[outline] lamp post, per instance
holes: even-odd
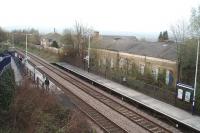
[[[16,33],[12,33],[12,38],[13,44],[13,48],[15,48],[15,37],[14,39],[15,36],[14,35],[18,34]]]
[[[27,55],[27,47],[28,35],[31,36],[29,35],[33,35],[31,34],[26,34],[26,44],[25,57],[25,63],[27,63],[28,56]]]
[[[198,62],[199,48],[199,36],[198,38],[197,51],[196,64],[195,76],[194,87],[193,99],[192,106],[192,113],[194,113],[195,105],[195,100],[196,90],[197,80],[198,66]]]
[[[87,68],[88,66],[88,71],[89,73],[90,65],[90,48],[91,40],[91,36],[92,32],[90,31],[84,33],[87,35],[88,35],[88,54],[86,58],[84,58],[88,61],[88,65]]]
[[[15,33],[12,34],[13,48],[14,48],[14,35]]]
[[[90,35],[89,33],[88,40],[89,38],[88,51],[88,71],[89,73],[90,65]]]

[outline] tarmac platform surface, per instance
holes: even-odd
[[[100,76],[90,73],[79,68],[66,63],[61,62],[59,63],[55,63],[73,72],[86,78],[103,86],[110,89],[115,92],[125,96],[132,100],[137,102],[141,104],[146,106],[151,109],[161,113],[177,121],[194,129],[200,131],[200,116],[193,115],[190,113],[186,111],[171,105],[161,101],[155,99],[132,89],[115,82],[104,78]]]

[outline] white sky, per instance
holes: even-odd
[[[74,25],[76,20],[96,30],[103,31],[122,32],[159,32],[164,30],[169,29],[170,25],[183,18],[184,19],[189,20],[191,12],[191,8],[200,5],[200,0],[0,0],[0,26],[4,28],[30,28],[32,27],[38,29],[43,32],[46,31],[53,31],[54,27],[59,30],[70,27]]]

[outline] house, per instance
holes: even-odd
[[[60,46],[62,46],[60,39],[61,41],[61,35],[59,33],[55,32],[55,29],[53,33],[49,33],[45,35],[41,36],[41,38],[40,43],[42,47],[46,48],[51,46],[54,41]]]
[[[157,81],[161,73],[164,77],[166,81],[162,81],[167,85],[174,86],[176,82],[177,74],[177,70],[176,57],[177,59],[176,50],[176,44],[171,42],[146,42],[138,41],[136,37],[134,36],[108,36],[102,35],[104,36],[99,36],[99,41],[98,45],[95,45],[92,50],[96,53],[95,57],[98,63],[96,63],[101,70],[102,66],[106,66],[106,69],[108,69],[112,70],[116,68],[118,68],[124,71],[124,76],[125,76],[131,71],[135,71],[132,69],[137,69],[137,72],[139,72],[141,76],[144,75],[144,78],[146,73],[150,74],[155,81]]]

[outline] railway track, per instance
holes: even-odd
[[[107,118],[102,114],[100,113],[84,101],[74,94],[68,90],[67,90],[65,86],[62,85],[55,80],[57,79],[51,78],[56,85],[58,85],[58,87],[62,88],[62,89],[66,95],[70,98],[72,103],[81,111],[89,118],[94,122],[106,133],[128,133],[127,131],[123,129],[115,123],[111,121],[111,120]],[[37,62],[42,65],[46,67],[47,63],[45,66],[44,63],[39,63],[39,61],[33,61]],[[33,57],[35,55],[32,55],[28,54],[31,56],[36,59],[38,60],[38,57]],[[18,50],[19,53],[23,54],[22,52]],[[31,64],[33,64],[32,62]]]
[[[97,99],[114,110],[116,111],[130,120],[134,123],[140,126],[146,130],[153,133],[170,133],[171,131],[150,120],[149,119],[126,107],[101,93],[95,90],[95,87],[94,87],[72,75],[63,70],[59,69],[56,67],[48,63],[42,59],[41,59],[36,56],[29,53],[29,56],[34,59],[38,62],[44,66],[45,66],[50,70],[54,72],[60,76],[64,79],[68,81],[96,99]],[[92,112],[91,114],[93,114]]]
[[[88,117],[93,121],[99,126],[100,126],[103,131],[107,133],[125,133],[127,132],[117,125],[108,119],[97,111],[82,100],[75,95],[70,92],[66,90],[64,90],[65,94],[71,99],[74,101],[70,101],[80,110]],[[65,87],[61,86],[59,87],[63,88]]]

